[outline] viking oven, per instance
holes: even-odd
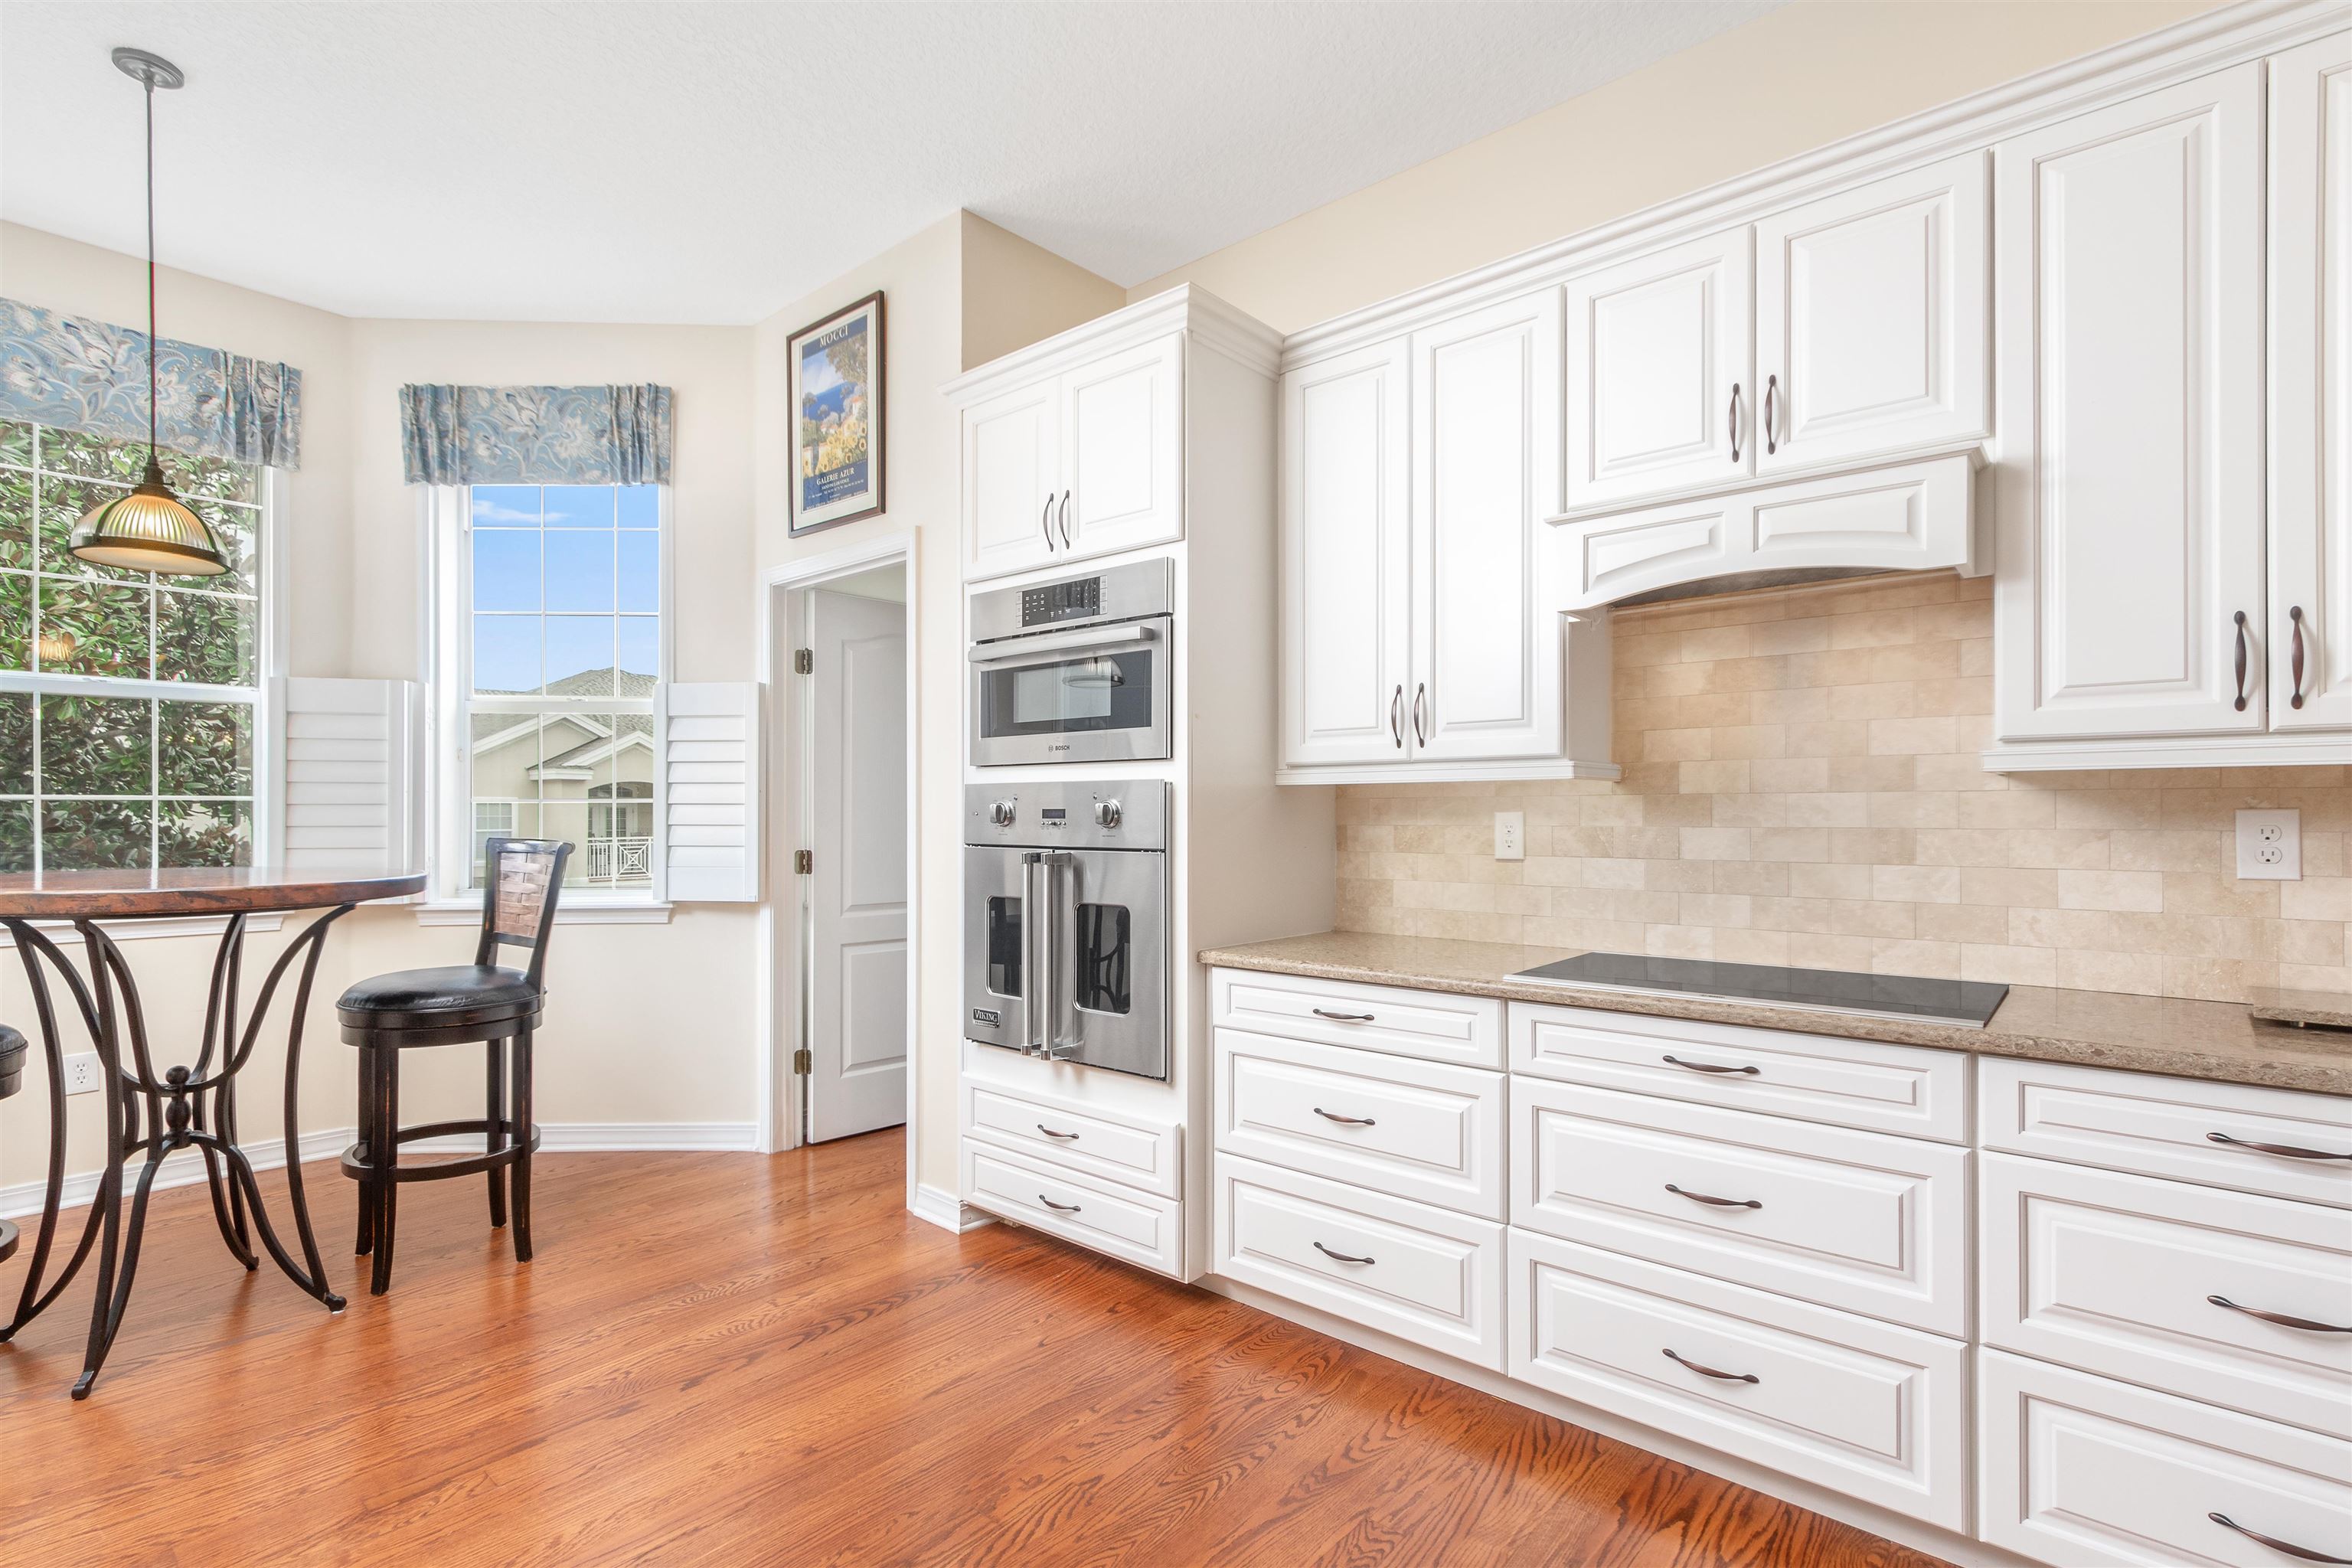
[[[1163,558],[1105,569],[1094,574],[974,594],[970,604],[971,762],[982,766],[1168,759],[1172,755],[1172,563]]]
[[[1169,1071],[1167,784],[1159,780],[1067,783],[968,785],[966,789],[964,1032],[974,1040],[1044,1058],[1164,1079]]]

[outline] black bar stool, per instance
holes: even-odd
[[[23,1066],[27,1050],[26,1037],[15,1028],[0,1024],[0,1100],[15,1095],[21,1089]],[[18,1228],[7,1220],[0,1218],[0,1261],[6,1261],[18,1248]]]
[[[487,1173],[491,1226],[506,1225],[510,1183],[516,1258],[526,1262],[532,1255],[530,1224],[531,1156],[541,1139],[532,1116],[532,1039],[543,1001],[542,969],[570,846],[564,842],[493,837],[487,842],[483,922],[474,964],[394,972],[355,984],[338,1001],[342,1039],[360,1048],[359,1139],[341,1158],[343,1173],[362,1183],[356,1253],[373,1256],[371,1294],[384,1294],[392,1278],[397,1184]],[[401,1128],[398,1120],[399,1060],[408,1047],[487,1042],[486,1117]],[[477,1133],[487,1141],[484,1154],[401,1168],[397,1150],[402,1142]],[[529,963],[520,971],[494,963],[501,945],[526,948]]]

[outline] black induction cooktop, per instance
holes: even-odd
[[[1762,1005],[1808,1009],[1896,1019],[1917,1019],[1969,1027],[1984,1027],[2008,994],[2006,984],[1605,952],[1589,952],[1511,974],[1511,980],[1589,989],[1735,1000]]]

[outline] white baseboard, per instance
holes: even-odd
[[[756,1148],[757,1128],[752,1122],[615,1123],[541,1123],[541,1153],[643,1152],[751,1152]],[[305,1163],[334,1158],[356,1140],[356,1129],[344,1127],[310,1131],[300,1138],[300,1157]],[[47,1184],[41,1179],[0,1187],[0,1218],[39,1214]],[[168,1156],[153,1184],[157,1190],[191,1184],[203,1181],[204,1164],[196,1151],[185,1150]],[[70,1209],[88,1205],[95,1194],[103,1171],[70,1173],[64,1182],[61,1207]],[[278,1169],[285,1164],[283,1140],[271,1139],[246,1144],[246,1152],[257,1170]],[[479,1148],[478,1138],[450,1137],[404,1144],[404,1150],[436,1153],[470,1152]],[[139,1167],[134,1163],[125,1173],[126,1191],[135,1181]]]
[[[954,1232],[962,1233],[993,1222],[991,1216],[962,1204],[957,1196],[935,1186],[918,1184],[909,1210],[919,1218]]]

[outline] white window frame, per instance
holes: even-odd
[[[479,919],[481,891],[467,887],[473,857],[473,817],[470,790],[469,674],[471,667],[471,512],[469,486],[418,486],[425,540],[423,644],[431,761],[425,816],[428,859],[428,894],[417,907],[420,924],[461,924]],[[662,753],[667,727],[667,693],[675,677],[674,520],[672,486],[657,485],[657,672],[650,710],[654,739],[654,840],[649,889],[625,891],[569,885],[559,901],[558,923],[667,918],[667,772]],[[518,700],[516,712],[575,708],[584,713],[639,710],[614,697]]]
[[[257,685],[251,689],[152,679],[0,670],[0,692],[63,695],[248,704],[252,707],[253,771],[251,864],[266,864],[277,841],[282,811],[279,757],[283,744],[271,692],[286,671],[290,621],[288,586],[289,534],[287,475],[279,468],[256,464],[262,538],[256,557],[257,611]],[[126,922],[111,930],[140,935],[168,935],[216,928],[222,922],[211,916],[188,921]]]

